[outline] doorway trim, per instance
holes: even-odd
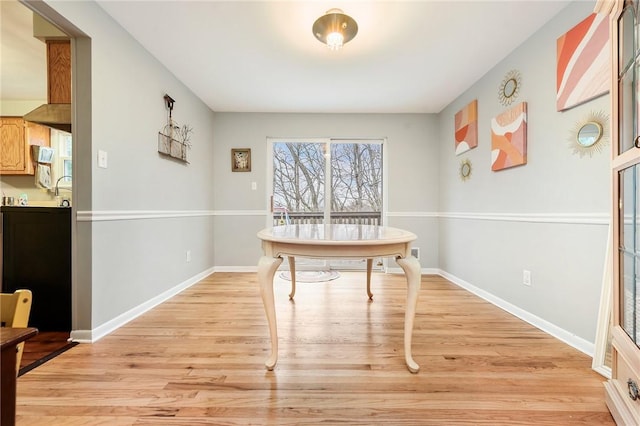
[[[86,341],[85,336],[74,336],[74,331],[92,330],[92,237],[90,224],[78,224],[77,211],[91,211],[92,199],[92,169],[91,164],[92,136],[91,39],[87,35],[50,5],[41,0],[19,0],[20,3],[55,26],[70,37],[71,45],[72,89],[72,137],[74,142],[72,147],[74,184],[72,188],[72,203],[71,260],[72,264],[71,303],[71,338],[75,341]],[[84,283],[80,289],[79,283]],[[75,143],[81,139],[82,143]]]

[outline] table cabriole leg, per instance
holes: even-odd
[[[407,280],[407,301],[405,313],[404,338],[404,344],[405,360],[408,368],[411,373],[417,373],[421,367],[413,360],[411,352],[413,325],[417,306],[418,296],[421,284],[421,268],[418,261],[415,257],[411,256],[406,258],[397,258],[396,260],[403,270]]]
[[[369,300],[373,300],[373,295],[371,291],[371,277],[372,271],[373,259],[369,258],[368,260],[367,258],[367,294],[369,298]]]
[[[265,364],[267,370],[273,370],[277,362],[278,352],[278,342],[273,285],[273,280],[275,272],[283,261],[282,257],[274,258],[264,256],[260,258],[258,265],[258,278],[261,294],[269,327],[271,346],[271,353]]]
[[[289,295],[289,300],[293,300],[296,290],[296,278],[295,261],[295,257],[293,256],[288,256],[288,261],[290,270],[291,280],[291,292]]]

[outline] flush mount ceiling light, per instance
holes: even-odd
[[[356,21],[348,15],[345,15],[341,9],[334,8],[327,11],[326,14],[316,20],[313,25],[312,30],[315,37],[320,41],[326,44],[332,50],[339,50],[343,45],[351,40],[356,36],[358,29]]]

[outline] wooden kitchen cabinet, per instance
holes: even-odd
[[[0,172],[4,174],[18,174],[26,172],[27,154],[27,148],[25,142],[25,136],[26,130],[24,122],[21,118],[9,117],[2,117],[0,120]]]
[[[47,40],[47,60],[48,104],[71,104],[71,48],[69,40]]]
[[[34,175],[34,164],[31,152],[31,145],[50,146],[50,128],[34,123],[28,122],[19,117],[0,117],[0,174],[5,175]]]

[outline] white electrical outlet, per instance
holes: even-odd
[[[411,248],[411,256],[412,256],[419,260],[420,258],[420,248],[414,247],[416,248]]]
[[[186,252],[186,262],[190,262],[191,260],[191,252],[192,251],[188,250]]]
[[[531,286],[531,272],[528,270],[523,270],[523,284],[527,286]]]

